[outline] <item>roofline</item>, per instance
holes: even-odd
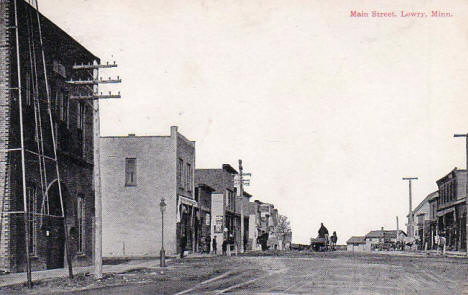
[[[84,51],[99,61],[99,65],[100,63],[100,58],[98,57],[94,54],[88,49],[65,31],[65,30],[60,27],[49,18],[44,15],[40,10],[35,10],[37,9],[25,1],[21,1],[25,3],[31,10],[31,8],[39,13],[40,17],[44,18],[47,21],[54,26],[64,35]]]
[[[229,164],[222,164],[222,169],[230,173],[235,174],[240,174]]]

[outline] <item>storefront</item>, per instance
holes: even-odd
[[[199,220],[197,220],[197,211],[198,206],[196,201],[180,195],[178,196],[177,215],[177,227],[176,231],[177,239],[177,253],[180,253],[181,249],[181,244],[184,238],[185,242],[185,251],[194,251],[197,246],[197,238],[198,234],[197,227],[197,223],[199,223]]]

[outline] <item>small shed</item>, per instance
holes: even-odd
[[[346,242],[347,244],[347,251],[357,252],[361,252],[365,251],[366,241],[364,236],[353,236]]]

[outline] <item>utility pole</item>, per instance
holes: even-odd
[[[466,141],[466,162],[467,160],[466,169],[467,173],[466,176],[467,178],[465,190],[465,204],[467,211],[465,212],[467,212],[465,220],[466,227],[465,234],[466,244],[465,246],[467,254],[468,256],[468,133],[466,134],[454,134],[454,137],[465,137]]]
[[[101,184],[100,161],[100,126],[99,103],[99,99],[106,99],[121,98],[120,93],[116,94],[111,93],[107,94],[98,93],[98,89],[99,84],[121,83],[121,79],[118,75],[116,79],[103,79],[99,77],[99,69],[106,68],[113,68],[117,67],[117,63],[109,64],[101,64],[95,59],[93,63],[85,64],[77,64],[73,65],[73,70],[87,71],[91,79],[83,80],[77,80],[71,79],[65,82],[76,87],[79,93],[79,88],[86,88],[87,94],[70,95],[70,99],[89,102],[91,99],[92,103],[91,106],[93,110],[93,153],[94,175],[93,175],[95,199],[95,230],[94,253],[94,264],[95,268],[94,275],[97,280],[103,278],[102,269],[102,197]],[[91,89],[92,93],[88,94]]]
[[[240,249],[240,253],[244,253],[244,224],[243,205],[243,170],[242,161],[240,158],[238,162],[239,164],[239,182],[240,196],[241,204],[240,208],[241,222],[241,233],[240,237],[241,241]]]
[[[397,235],[397,242],[399,239],[399,220],[397,215],[396,217],[396,221]]]
[[[241,204],[240,208],[241,222],[241,233],[240,237],[241,241],[240,250],[241,253],[244,253],[245,249],[244,248],[244,214],[243,210],[244,204],[244,191],[243,187],[245,183],[245,185],[249,185],[249,180],[244,180],[244,176],[251,176],[251,174],[249,173],[243,173],[243,168],[241,159],[238,160],[239,164],[239,187]]]
[[[412,180],[418,180],[418,178],[416,177],[404,177],[403,180],[408,180],[409,184],[409,217],[408,232],[408,236],[409,238],[413,238],[414,234],[414,218],[412,208]]]

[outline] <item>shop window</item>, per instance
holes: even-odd
[[[126,158],[125,167],[125,176],[126,174],[125,185],[128,186],[136,186],[136,158]]]

